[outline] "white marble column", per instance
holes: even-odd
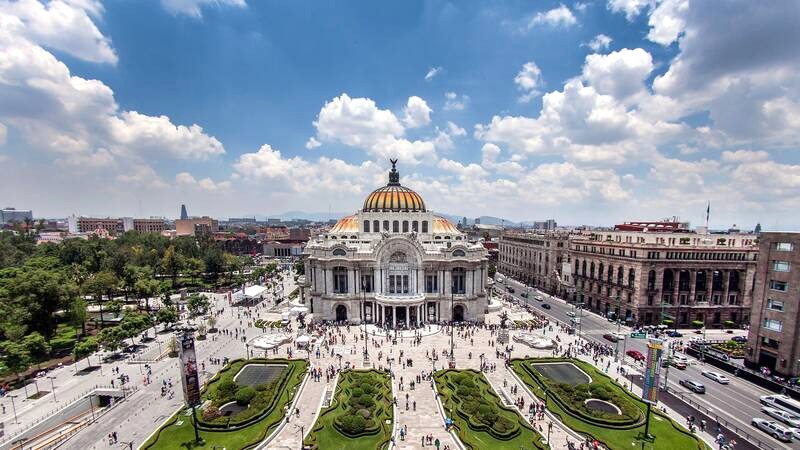
[[[410,317],[409,311],[410,307],[406,307],[405,320],[405,326],[408,330],[409,326],[409,315]]]
[[[395,328],[396,326],[396,306],[393,306],[392,309],[392,328]]]

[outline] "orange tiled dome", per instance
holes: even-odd
[[[426,208],[421,196],[413,190],[399,184],[399,174],[395,168],[396,160],[391,160],[392,164],[392,169],[389,174],[389,183],[385,186],[375,190],[365,200],[362,211],[369,212],[389,211],[400,212],[420,211],[425,212]]]

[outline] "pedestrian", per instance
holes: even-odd
[[[441,444],[439,439],[437,437],[434,442],[434,444],[437,450],[439,450]]]

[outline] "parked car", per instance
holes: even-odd
[[[616,342],[615,343],[619,341],[618,337],[611,333],[607,333],[603,335],[604,338],[612,342]]]
[[[792,432],[787,428],[781,425],[776,422],[761,418],[753,418],[751,422],[753,426],[769,434],[775,438],[784,442],[791,442],[792,438]]]
[[[627,352],[626,350],[626,355],[632,358],[636,361],[643,361],[646,359],[644,355],[640,352],[636,350],[628,350]]]
[[[542,303],[541,306],[544,309],[551,309],[551,306],[550,305],[546,303]]]
[[[526,292],[524,292],[519,295],[524,298],[528,298],[529,296],[530,295]]]
[[[680,385],[698,394],[705,394],[705,387],[702,383],[689,379],[681,379],[679,382]]]
[[[800,429],[800,416],[777,408],[766,406],[762,406],[761,411],[772,417],[777,419],[796,429]]]
[[[667,335],[670,337],[683,337],[683,334],[679,332],[676,330],[671,330],[667,332]]]
[[[515,289],[513,287],[509,286],[508,285],[507,290],[508,292],[513,293],[515,292]]]
[[[729,380],[726,376],[718,372],[703,370],[702,375],[715,381],[721,384],[728,384]]]
[[[745,336],[736,336],[732,338],[731,339],[731,340],[741,344],[743,344],[747,342],[747,337]]]

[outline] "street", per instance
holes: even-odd
[[[786,444],[778,441],[753,427],[750,422],[753,417],[769,417],[762,413],[758,397],[774,393],[726,373],[731,382],[727,385],[722,385],[703,376],[701,372],[705,370],[722,371],[712,366],[706,366],[699,360],[689,357],[689,363],[685,371],[670,367],[668,373],[662,368],[662,383],[666,373],[669,390],[689,397],[695,402],[705,407],[714,415],[751,435],[754,438],[775,448],[800,448],[798,443]],[[581,317],[581,335],[585,338],[612,345],[616,345],[603,338],[604,334],[617,331],[617,324],[609,321],[603,317],[584,309],[581,315],[574,306],[561,299],[531,288],[527,299],[520,295],[526,291],[526,285],[505,276],[504,283],[515,288],[514,294],[506,292],[504,285],[498,284],[496,289],[514,297],[518,301],[531,306],[531,310],[570,325],[571,313]],[[647,355],[647,339],[630,339],[631,328],[623,325],[619,331],[627,336],[618,342],[620,354],[624,355],[623,350],[636,350]],[[704,384],[707,392],[701,395],[693,393],[679,384],[679,380],[688,378]],[[680,339],[687,341],[692,336],[696,336],[689,331],[684,333],[684,338],[665,338],[669,341]],[[627,356],[626,363],[640,367],[631,358]],[[538,294],[544,298],[544,302],[539,302],[533,297]],[[541,303],[548,303],[552,308],[546,309],[541,307]]]

